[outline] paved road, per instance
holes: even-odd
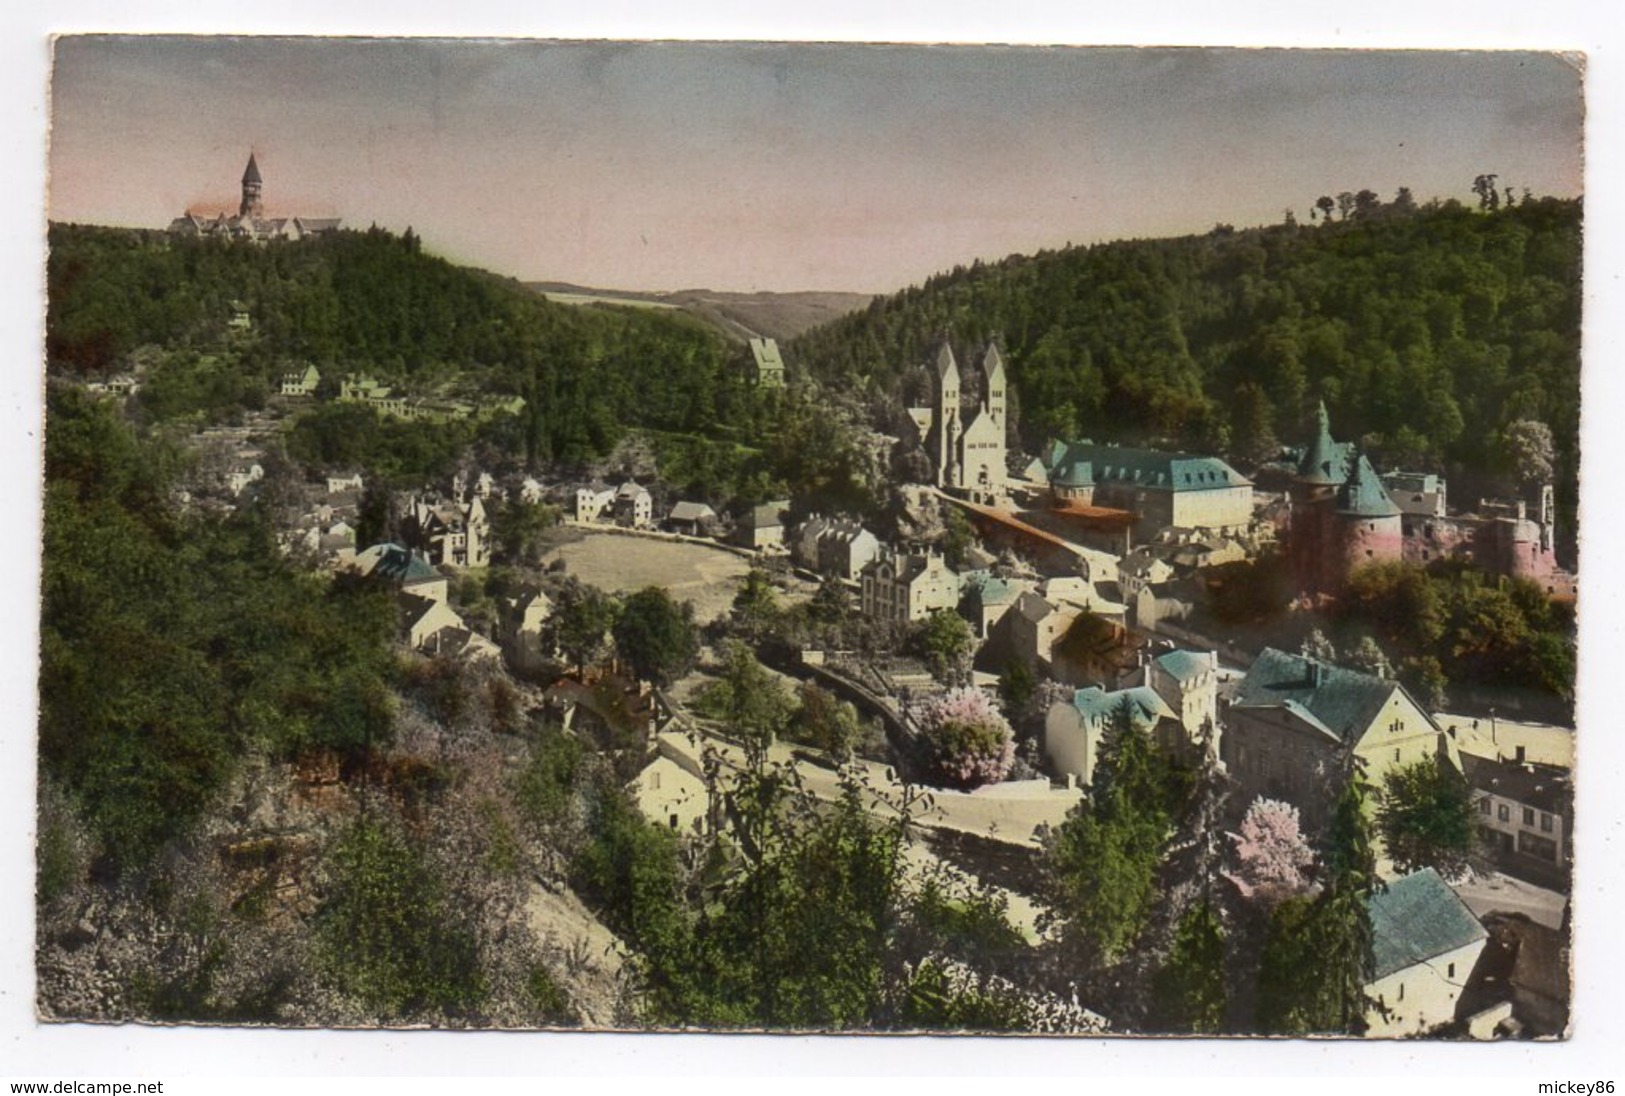
[[[1563,893],[1544,889],[1499,873],[1485,875],[1471,875],[1464,881],[1452,884],[1452,888],[1475,915],[1481,918],[1490,913],[1524,914],[1533,921],[1554,929],[1560,928],[1563,910],[1568,898]]]
[[[1081,797],[1081,791],[1050,790],[1017,797],[994,794],[972,794],[908,787],[888,776],[889,767],[870,761],[855,762],[864,777],[865,797],[876,812],[893,816],[908,794],[927,796],[913,805],[913,818],[917,824],[986,837],[1025,847],[1039,847],[1034,835],[1040,825],[1058,826]],[[794,759],[791,746],[775,744],[768,754],[773,760],[795,765],[806,788],[820,798],[835,799],[842,793],[840,774],[815,764]]]
[[[905,800],[913,795],[912,814],[916,824],[985,837],[1028,848],[1039,847],[1034,834],[1040,825],[1057,826],[1082,796],[1081,790],[1039,790],[1017,795],[1017,787],[1003,786],[981,795],[904,786],[891,775],[892,769],[880,763],[857,759],[848,770],[859,776],[866,808],[880,817],[896,817]],[[769,760],[794,767],[807,791],[821,799],[833,801],[843,793],[842,776],[832,768],[797,758],[802,748],[778,742],[769,749]],[[737,769],[744,766],[744,751],[695,727],[691,730],[706,744],[716,748],[727,764]],[[698,751],[680,734],[670,741],[684,752],[697,759]]]

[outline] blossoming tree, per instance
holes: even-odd
[[[949,691],[924,703],[915,712],[932,777],[948,787],[968,789],[1000,781],[1007,776],[1014,762],[1014,737],[1010,726],[988,695],[975,688],[961,688]]]

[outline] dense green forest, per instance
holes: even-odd
[[[314,363],[324,377],[317,396],[331,396],[341,376],[365,373],[414,395],[523,395],[523,413],[445,422],[400,421],[358,405],[321,400],[295,415],[286,438],[290,457],[314,467],[357,467],[400,485],[443,476],[469,450],[486,463],[579,466],[603,457],[635,430],[650,443],[662,480],[676,492],[724,507],[793,495],[809,506],[861,510],[873,506],[877,473],[858,443],[853,426],[811,391],[794,397],[750,386],[740,368],[747,353],[699,320],[668,310],[555,304],[515,282],[427,255],[410,231],[400,238],[379,229],[263,244],[180,239],[160,233],[56,224],[51,230],[47,351],[51,372],[85,380],[138,369],[143,384],[133,407],[139,423],[224,421],[264,405],[283,373]],[[239,309],[246,309],[247,327],[232,325]]]
[[[631,426],[709,435],[748,431],[757,423],[756,399],[731,367],[736,351],[713,329],[684,315],[662,311],[553,304],[512,280],[460,267],[425,253],[410,230],[401,238],[377,229],[261,245],[175,238],[165,234],[56,224],[50,232],[48,358],[52,369],[83,377],[105,375],[136,363],[151,364],[142,403],[155,419],[196,412],[219,413],[263,402],[282,372],[311,362],[333,383],[340,374],[363,373],[419,391],[451,386],[467,393],[520,394],[528,401],[516,436],[503,439],[533,461],[573,460],[604,453]],[[233,328],[234,303],[247,308],[248,329]]]
[[[1478,211],[1452,201],[1416,207],[1406,196],[1393,204],[1366,203],[1343,219],[1236,231],[1224,225],[1203,236],[1110,242],[958,268],[798,338],[788,352],[833,387],[868,387],[894,404],[911,392],[931,345],[946,332],[958,348],[975,352],[990,336],[1001,338],[1019,405],[1019,437],[1031,452],[1052,436],[1174,444],[1230,454],[1248,465],[1304,438],[1316,399],[1325,399],[1338,438],[1361,441],[1381,466],[1489,473],[1509,471],[1501,431],[1520,418],[1549,423],[1556,442],[1560,504],[1572,514],[1577,470],[1580,324],[1581,205],[1577,200],[1531,199]]]

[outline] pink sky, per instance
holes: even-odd
[[[1317,195],[1360,188],[1471,200],[1472,177],[1490,170],[1516,188],[1571,197],[1580,192],[1580,74],[1553,54],[664,44],[252,38],[88,37],[59,39],[53,80],[50,217],[57,220],[160,227],[186,208],[234,208],[248,150],[258,153],[268,212],[343,216],[350,226],[414,227],[432,251],[516,277],[638,289],[895,290],[959,263],[1076,243],[1276,222],[1288,206],[1304,221]]]

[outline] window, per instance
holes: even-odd
[[[1531,808],[1525,806],[1522,810],[1522,824],[1532,826],[1535,824],[1535,811]]]
[[[1394,760],[1397,764],[1401,759],[1401,748],[1395,748],[1394,753]]]
[[[1518,835],[1517,850],[1521,853],[1539,858],[1546,861],[1554,862],[1558,861],[1558,848],[1556,842],[1527,831],[1520,831]]]
[[[1403,983],[1400,983],[1398,988],[1397,999],[1399,1001],[1403,1001],[1405,994],[1405,988]]]
[[[1447,978],[1453,979],[1455,976],[1455,964],[1450,962],[1447,966]]]
[[[1540,816],[1540,827],[1543,832],[1550,833],[1553,829],[1553,816],[1543,811]]]
[[[1486,797],[1480,800],[1479,806],[1480,813],[1487,815],[1491,813],[1492,807],[1489,798]]]
[[[1498,807],[1497,814],[1498,820],[1502,822],[1510,822],[1510,810],[1507,805],[1503,804]]]

